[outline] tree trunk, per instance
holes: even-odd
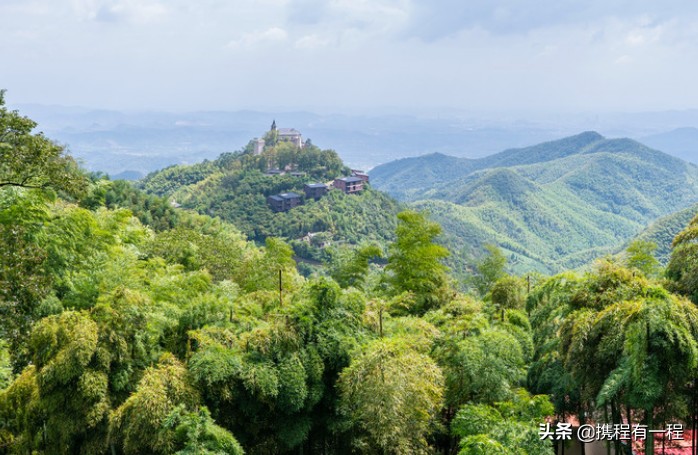
[[[585,424],[587,419],[584,410],[584,406],[580,406],[579,409],[579,424],[580,426]],[[586,442],[579,441],[579,448],[581,455],[586,455]]]
[[[604,405],[604,419],[605,423],[608,423],[608,405]],[[610,441],[607,441],[604,443],[606,447],[606,451],[607,455],[611,455],[611,452]]]
[[[647,436],[645,443],[645,454],[654,454],[654,433],[651,432],[653,424],[653,408],[645,411],[645,422],[648,431]]]
[[[696,381],[694,377],[693,382],[693,408],[691,414],[693,416],[693,420],[691,423],[691,455],[696,455],[696,427],[698,427],[696,424],[698,420],[698,403],[698,397],[696,387]]]
[[[614,425],[622,423],[621,421],[622,419],[620,414],[620,410],[619,406],[615,400],[611,400],[612,422]],[[620,441],[616,438],[614,438],[614,448],[616,454],[620,454]]]

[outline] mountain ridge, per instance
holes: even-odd
[[[441,156],[429,155],[381,166],[370,172],[374,186],[419,208],[432,212],[432,217],[444,226],[444,242],[458,251],[466,251],[470,261],[483,253],[483,245],[492,239],[510,254],[516,272],[524,273],[527,267],[551,274],[565,268],[576,268],[593,259],[596,255],[609,253],[638,234],[649,224],[658,218],[683,209],[698,201],[698,167],[627,138],[607,139],[595,132],[584,133],[519,149],[506,150],[490,157],[458,163]],[[404,176],[407,170],[427,176],[402,182],[395,177]],[[449,172],[439,181],[432,177],[445,164],[451,164]]]

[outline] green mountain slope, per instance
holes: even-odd
[[[418,157],[401,159],[374,168],[370,173],[374,186],[383,190],[400,199],[409,200],[421,199],[422,192],[430,190],[434,186],[459,179],[479,170],[545,162],[577,154],[605,139],[596,132],[586,132],[575,136],[526,148],[508,150],[479,159],[458,158],[436,153]]]
[[[436,153],[418,157],[401,159],[375,168],[370,172],[372,184],[400,200],[407,200],[420,199],[423,192],[445,181],[456,179],[468,174],[476,169],[475,164],[476,160],[472,160],[444,155],[440,153]]]
[[[657,220],[651,224],[636,237],[635,239],[653,242],[657,245],[657,249],[654,255],[662,265],[666,265],[669,260],[671,252],[671,245],[674,239],[690,222],[698,213],[698,203],[692,206],[675,213],[668,215]]]
[[[294,246],[298,254],[308,259],[318,259],[320,251],[301,244],[300,239],[310,233],[322,233],[315,243],[322,244],[347,244],[354,245],[367,241],[374,241],[383,245],[393,238],[399,206],[394,199],[367,186],[361,193],[348,195],[334,189],[317,201],[303,197],[303,204],[284,212],[273,212],[267,202],[267,196],[293,191],[303,196],[304,183],[330,182],[336,177],[349,174],[350,170],[345,167],[335,152],[311,146],[300,149],[281,143],[277,146],[268,148],[260,155],[253,154],[249,148],[240,152],[223,154],[218,159],[189,166],[174,166],[149,175],[140,185],[149,193],[169,197],[183,208],[193,209],[203,214],[218,217],[236,226],[250,239],[261,242],[270,237],[280,237],[289,240],[298,240]],[[291,167],[303,175],[268,175],[263,172],[271,165],[275,167]]]
[[[448,246],[460,252],[451,265],[459,270],[481,254],[486,243],[495,243],[510,253],[514,270],[520,272],[534,269],[550,273],[583,265],[599,255],[612,252],[656,219],[684,208],[698,201],[698,167],[628,139],[605,139],[596,133],[583,133],[577,136],[522,149],[510,150],[480,160],[452,161],[450,171],[439,181],[435,178],[398,181],[405,172],[418,173],[420,167],[431,176],[448,162],[444,157],[429,156],[387,164],[372,171],[371,176],[375,186],[430,212],[435,220],[443,225]]]

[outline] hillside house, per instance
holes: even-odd
[[[267,201],[274,212],[284,212],[289,210],[301,204],[301,197],[298,193],[291,192],[268,196]]]
[[[352,176],[358,177],[362,179],[364,182],[368,183],[369,181],[369,175],[364,172],[365,171],[360,170],[356,170],[352,169]]]
[[[335,179],[333,185],[336,188],[341,190],[347,194],[360,193],[363,189],[364,181],[361,177],[351,176],[350,177],[346,177]]]
[[[306,199],[313,199],[318,200],[324,196],[328,191],[327,185],[320,183],[313,183],[309,184],[304,184],[304,190]]]

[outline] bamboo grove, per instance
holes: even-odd
[[[495,246],[475,265],[471,282],[457,283],[442,262],[450,253],[437,243],[441,228],[422,213],[407,210],[398,214],[393,242],[385,248],[365,242],[326,269],[304,278],[297,270],[292,249],[281,239],[267,238],[264,246],[248,241],[231,223],[172,208],[161,198],[146,195],[122,182],[92,178],[81,171],[65,150],[34,130],[36,123],[6,108],[0,100],[0,454],[344,454],[554,454],[553,442],[539,438],[540,423],[574,416],[583,422],[644,422],[652,427],[678,421],[695,428],[698,366],[698,245],[698,220],[676,238],[671,261],[664,272],[651,257],[651,244],[633,243],[624,254],[599,260],[588,272],[522,278],[506,274],[506,258]],[[647,438],[646,452],[653,453],[653,438]]]

